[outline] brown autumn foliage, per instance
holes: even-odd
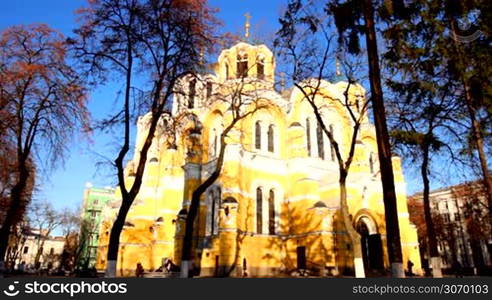
[[[3,204],[7,206],[0,230],[0,259],[3,259],[8,242],[11,228],[20,221],[30,200],[35,174],[34,170],[47,170],[62,162],[67,149],[67,143],[74,135],[75,130],[79,127],[88,128],[89,114],[86,108],[86,90],[83,82],[76,72],[67,61],[67,49],[64,37],[45,24],[11,26],[0,33],[0,100],[1,134],[2,142],[11,147],[1,153],[5,164],[12,166],[10,187],[6,192],[8,199]]]
[[[452,197],[449,199],[459,204],[459,209],[457,215],[459,219],[451,222],[445,220],[443,216],[436,211],[432,211],[432,219],[435,224],[435,228],[436,240],[450,249],[450,254],[454,262],[457,260],[457,253],[456,242],[462,234],[466,232],[471,246],[474,260],[477,266],[481,266],[483,263],[482,251],[479,245],[481,241],[487,240],[490,233],[490,227],[488,221],[488,211],[486,190],[482,182],[478,181],[458,185],[450,188]],[[423,253],[427,252],[428,242],[423,204],[422,200],[418,198],[413,197],[409,199],[408,207],[411,222],[417,227],[418,235],[421,251]]]

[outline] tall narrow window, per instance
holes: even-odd
[[[262,190],[259,186],[256,191],[256,230],[258,234],[262,234],[262,226],[263,228],[262,219],[263,215],[262,212],[262,206],[263,202],[262,197]]]
[[[331,143],[330,144],[331,156],[331,160],[334,161],[335,161],[335,149]],[[330,124],[329,126],[329,130],[332,137],[334,137],[333,125]]]
[[[221,189],[219,188],[218,187],[216,191],[212,193],[211,214],[210,225],[210,232],[212,235],[217,234],[218,224],[218,216],[216,212],[217,209],[220,205]]]
[[[261,149],[261,126],[259,121],[258,120],[255,124],[255,148],[257,149]]]
[[[215,193],[212,192],[211,194],[211,198],[213,199],[209,199],[212,201],[210,211],[210,234],[212,234],[212,236],[215,232],[215,203],[216,205]]]
[[[275,198],[274,191],[272,188],[269,193],[269,201],[268,199],[269,207],[269,233],[270,235],[274,235],[275,233]]]
[[[270,152],[274,152],[274,126],[272,125],[270,125],[268,129],[268,134],[267,132],[268,138],[268,151]]]
[[[369,158],[370,173],[373,174],[374,174],[374,167],[373,154],[371,151]]]
[[[217,156],[217,129],[214,128],[210,133],[212,136],[212,138],[210,142],[211,143],[210,152],[210,156],[215,157],[213,156]]]
[[[306,121],[306,136],[307,144],[308,156],[311,156],[311,143],[310,126],[310,122],[309,117]]]
[[[244,55],[238,55],[237,58],[237,78],[240,78],[247,77],[248,69],[248,55],[246,54],[242,54]]]
[[[258,57],[257,62],[257,67],[256,65],[257,71],[257,78],[260,79],[264,79],[264,59],[260,57]]]
[[[227,64],[225,65],[226,75],[226,79],[229,79],[230,78],[229,69],[229,65]]]
[[[214,152],[213,150],[213,155],[216,156],[218,155],[218,144],[217,131],[216,133],[214,129],[214,137],[213,146]]]
[[[206,84],[206,96],[207,100],[211,97],[212,93],[212,90],[213,86],[212,82],[208,81]]]
[[[189,90],[188,97],[189,95],[188,104],[188,108],[190,108],[190,109],[194,108],[194,100],[196,92],[196,79],[194,79],[190,81],[189,86]]]
[[[319,123],[318,122],[316,133],[317,131],[317,139],[318,155],[321,159],[325,159],[324,146],[323,134],[322,129]]]

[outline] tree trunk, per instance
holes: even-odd
[[[126,217],[133,201],[133,199],[129,199],[129,195],[127,194],[124,196],[122,196],[122,204],[120,208],[116,219],[112,226],[110,234],[110,238],[108,246],[107,263],[105,277],[110,278],[116,277],[116,271],[121,232],[122,232]]]
[[[38,248],[35,256],[34,265],[37,266],[39,265],[40,259],[42,255],[42,251],[44,250],[45,238],[42,238],[42,240],[40,244],[38,244]],[[42,234],[41,232],[40,230],[40,234]],[[41,237],[40,238],[41,240]]]
[[[10,200],[10,205],[7,212],[5,219],[0,230],[0,277],[2,277],[5,270],[5,257],[6,251],[8,247],[9,242],[10,232],[12,228],[18,221],[20,213],[24,210],[26,204],[23,198],[29,176],[29,171],[24,163],[20,163],[19,170],[19,179],[12,189],[11,194]]]
[[[384,201],[385,207],[385,214],[388,254],[391,265],[392,277],[405,277],[404,273],[400,237],[396,197],[391,157],[391,151],[387,129],[380,72],[375,28],[374,21],[374,8],[371,0],[364,0],[364,13],[369,70],[370,81],[374,118],[377,140]]]
[[[193,277],[189,272],[191,264],[193,243],[194,222],[198,213],[199,204],[201,196],[208,187],[202,189],[200,185],[192,194],[192,198],[189,209],[185,224],[185,234],[183,240],[181,266],[181,277],[184,278]]]
[[[441,258],[440,258],[437,246],[437,239],[431,212],[429,195],[430,193],[430,187],[428,174],[429,154],[429,145],[423,145],[423,159],[421,167],[421,172],[423,183],[423,193],[424,215],[427,232],[429,250],[430,258],[430,266],[432,269],[432,276],[436,278],[442,278],[441,265]]]
[[[485,188],[488,205],[489,223],[491,227],[489,234],[489,238],[492,238],[492,176],[489,171],[487,161],[487,157],[484,150],[483,140],[483,136],[480,124],[476,116],[476,109],[473,102],[473,98],[470,91],[470,88],[463,73],[461,79],[465,94],[465,100],[471,125],[473,141],[477,149],[478,154],[483,177],[483,183]],[[453,39],[455,48],[459,55],[459,59],[463,65],[464,64],[463,59],[465,56],[460,47],[457,40]],[[454,22],[451,22],[451,29],[455,32]]]
[[[215,169],[211,175],[193,191],[192,198],[185,224],[185,233],[183,240],[181,263],[181,272],[180,276],[183,278],[191,277],[189,273],[192,255],[193,243],[194,222],[198,213],[198,210],[201,197],[205,192],[219,177],[223,164],[226,145],[225,138],[234,125],[239,120],[236,119],[227,127],[221,135],[220,145],[221,146]]]
[[[346,185],[346,177],[342,175],[339,181],[340,195],[341,212],[345,229],[347,232],[351,241],[353,249],[354,261],[355,277],[360,278],[364,278],[365,274],[363,258],[362,251],[361,238],[358,232],[355,230],[349,215],[347,200]]]
[[[133,64],[133,45],[128,30],[127,32],[127,43],[126,53],[127,65],[125,83],[124,118],[124,143],[115,161],[116,166],[118,170],[118,181],[120,188],[122,200],[122,204],[120,208],[116,219],[111,229],[109,242],[108,246],[107,261],[105,277],[111,278],[116,277],[116,271],[119,247],[120,235],[126,219],[127,214],[139,189],[139,185],[136,189],[136,193],[129,193],[126,187],[124,172],[124,158],[129,150],[130,136],[130,98]],[[132,189],[137,184],[133,181]],[[140,183],[143,172],[140,173]],[[139,163],[140,164],[142,160],[142,156],[141,155]],[[143,155],[145,159],[146,152]],[[143,148],[141,152],[145,152]]]
[[[489,224],[492,228],[492,177],[490,173],[488,168],[487,157],[484,150],[482,130],[481,129],[480,124],[476,117],[476,110],[473,104],[473,100],[470,92],[469,87],[465,79],[462,80],[465,92],[465,100],[469,115],[471,125],[473,140],[476,146],[481,168],[483,177],[483,183],[485,188],[486,196],[488,203]],[[490,238],[492,238],[492,229],[491,229],[489,233]]]

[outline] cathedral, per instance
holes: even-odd
[[[338,163],[332,146],[318,124],[312,108],[298,88],[275,88],[275,58],[268,46],[239,42],[230,48],[222,50],[210,73],[183,77],[179,83],[182,90],[174,95],[172,105],[172,118],[163,118],[148,155],[142,187],[129,212],[121,237],[117,265],[117,276],[133,276],[138,262],[147,271],[157,270],[167,258],[180,265],[185,222],[193,192],[215,169],[221,145],[220,136],[234,118],[229,109],[236,101],[243,106],[238,111],[252,111],[238,120],[227,134],[223,163],[219,177],[206,191],[200,201],[199,212],[195,221],[192,262],[196,274],[205,277],[264,277],[287,276],[304,269],[308,274],[323,276],[354,275],[353,246],[341,219]],[[347,180],[347,200],[351,222],[361,237],[364,268],[368,276],[390,268],[387,252],[383,197],[379,169],[375,131],[367,116],[363,116],[353,162]],[[352,134],[351,120],[346,109],[333,99],[342,99],[346,90],[352,102],[362,105],[365,100],[365,90],[359,85],[348,86],[346,81],[334,82],[322,81],[316,99],[325,123],[340,146],[342,157],[347,155]],[[421,269],[416,228],[409,220],[405,182],[399,157],[393,157],[393,162],[404,267],[413,263],[413,273],[421,274]],[[104,208],[100,234],[96,268],[104,270],[111,226],[119,207],[117,202]],[[141,146],[145,138],[148,115],[139,117],[134,158],[126,165],[125,176],[129,183],[133,180]]]

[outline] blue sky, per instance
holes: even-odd
[[[107,169],[101,170],[96,167],[96,163],[100,161],[103,155],[113,160],[117,153],[111,137],[101,133],[97,133],[92,136],[93,143],[89,144],[85,140],[77,138],[69,145],[71,150],[64,166],[53,171],[38,180],[41,190],[36,198],[49,200],[58,208],[79,206],[82,199],[85,182],[92,182],[94,186],[102,187],[116,184],[115,176]],[[85,4],[85,0],[16,0],[14,1],[4,1],[0,15],[0,30],[15,24],[45,23],[69,36],[77,24],[74,11]],[[279,28],[278,19],[287,0],[210,0],[211,5],[220,9],[218,16],[222,21],[224,26],[221,31],[243,34],[244,13],[249,12],[252,17],[251,21],[253,35],[258,32],[269,36]],[[92,92],[90,97],[89,108],[95,121],[110,113],[115,101],[117,91],[122,88],[121,84],[110,83]],[[419,174],[412,167],[413,171],[406,169],[405,173],[410,194],[416,191],[420,188]],[[438,181],[434,181],[434,187],[441,185]]]
[[[64,165],[45,175],[40,176],[38,182],[41,188],[36,198],[49,200],[58,208],[79,206],[83,196],[83,190],[86,182],[92,182],[94,186],[105,186],[115,184],[115,179],[107,168],[102,170],[96,167],[96,163],[102,160],[100,155],[113,159],[116,155],[112,138],[98,132],[92,136],[93,144],[88,144],[85,140],[77,138],[69,145],[71,150]],[[20,24],[44,23],[66,35],[70,35],[72,31],[77,25],[74,10],[85,5],[86,0],[16,0],[12,1],[3,1],[0,13],[0,31],[9,26]],[[220,9],[218,16],[222,21],[224,26],[223,31],[229,31],[235,33],[243,33],[244,15],[248,11],[252,17],[252,31],[274,32],[278,26],[278,18],[285,1],[279,0],[211,0],[211,5]],[[116,97],[116,92],[122,87],[117,84],[109,84],[92,92],[90,97],[89,108],[94,119],[99,119],[109,113]]]

